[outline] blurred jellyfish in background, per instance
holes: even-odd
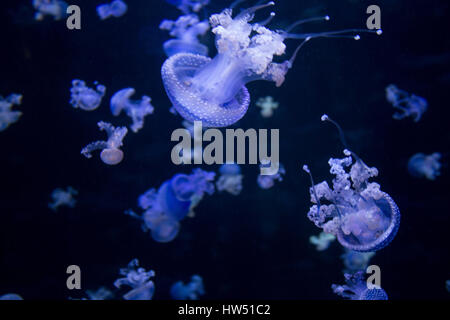
[[[21,105],[22,95],[18,94],[10,94],[8,97],[4,98],[0,95],[0,132],[8,128],[10,124],[16,123],[22,114],[22,112],[18,111],[11,111],[12,105]]]
[[[427,110],[428,105],[427,101],[423,98],[399,89],[394,85],[392,84],[386,87],[386,97],[387,101],[391,103],[395,109],[399,109],[399,112],[393,114],[393,119],[399,120],[408,117],[413,117],[414,122],[418,122],[421,118],[422,114]]]
[[[441,154],[437,152],[430,155],[426,155],[422,153],[418,153],[414,155],[409,159],[408,164],[408,170],[411,175],[415,177],[425,177],[430,180],[435,180],[436,177],[440,175],[441,164],[439,161],[441,158]]]
[[[170,290],[170,293],[173,299],[178,300],[198,300],[200,295],[205,295],[204,287],[202,278],[198,275],[192,275],[190,283],[184,284],[181,280],[173,284]]]
[[[82,149],[81,152],[86,158],[92,158],[91,152],[101,149],[100,157],[102,161],[106,164],[111,165],[115,165],[121,162],[123,158],[123,151],[119,148],[123,145],[122,141],[128,131],[126,127],[120,127],[116,128],[109,123],[101,121],[97,124],[101,131],[102,130],[106,131],[108,137],[107,141],[98,141],[91,143]]]
[[[118,116],[122,110],[125,110],[126,114],[132,119],[133,123],[131,126],[131,130],[136,133],[143,127],[144,123],[144,117],[149,114],[153,114],[154,108],[151,104],[151,98],[147,96],[142,96],[141,100],[131,100],[130,98],[135,92],[135,88],[126,88],[117,92],[112,96],[110,104],[111,109],[113,116]]]
[[[364,271],[359,271],[352,274],[350,273],[346,273],[344,274],[346,285],[337,285],[333,284],[332,287],[333,292],[342,297],[353,300],[388,300],[387,293],[383,289],[379,287],[375,287],[371,289],[368,288],[368,285],[364,278]]]
[[[202,7],[208,5],[210,0],[166,0],[168,3],[175,6],[184,13],[187,14],[191,12],[196,12],[200,11]]]
[[[352,250],[346,249],[345,248],[345,253],[341,255],[341,260],[342,258],[345,268],[345,272],[348,273],[354,272],[360,270],[366,270],[370,262],[370,260],[375,254],[375,252],[360,252]]]
[[[233,195],[238,195],[242,190],[242,183],[243,175],[241,174],[241,170],[239,165],[234,163],[230,163],[228,164],[223,164],[219,169],[220,176],[216,182],[216,186],[218,191],[226,191]]]
[[[105,287],[101,287],[94,291],[90,290],[86,290],[86,294],[88,297],[87,301],[88,300],[104,300],[113,299],[114,297],[114,295],[112,291]]]
[[[81,80],[76,79],[72,81],[71,96],[70,104],[75,108],[80,108],[87,111],[91,111],[98,108],[106,91],[106,87],[95,82],[94,83],[96,86],[96,90],[93,89],[86,86],[85,82]]]
[[[0,300],[23,300],[23,299],[20,295],[13,293],[7,293],[9,294],[5,294],[1,296],[0,295]]]
[[[450,291],[450,280],[447,280],[445,284],[446,284],[446,288],[449,293]]]
[[[139,263],[138,259],[133,259],[126,268],[121,268],[119,272],[124,277],[117,279],[114,283],[115,288],[120,288],[124,285],[128,286],[132,288],[132,290],[122,296],[126,300],[151,300],[153,296],[155,288],[153,281],[149,279],[155,276],[155,272],[152,270],[147,271],[143,268],[139,267]]]
[[[319,251],[323,251],[327,249],[330,245],[336,238],[333,234],[325,233],[326,232],[322,232],[317,236],[310,236],[309,241],[312,244],[316,246],[316,250]]]
[[[277,181],[281,182],[286,172],[283,165],[279,162],[278,169],[279,167],[278,172],[272,175],[263,175],[260,173],[257,178],[257,183],[260,188],[265,189],[269,189],[273,187],[275,183],[275,181]],[[265,168],[271,167],[271,163],[270,160],[266,159],[262,159],[260,167],[267,167]]]
[[[59,20],[63,18],[68,14],[66,12],[68,5],[66,2],[58,0],[33,0],[33,6],[37,11],[35,14],[35,20],[43,20],[45,16],[53,16],[54,20]]]
[[[73,198],[78,194],[78,191],[73,188],[69,186],[64,190],[60,188],[55,189],[51,194],[52,200],[48,205],[51,210],[56,211],[57,211],[60,206],[66,206],[72,208],[75,206],[76,202],[77,201]]]
[[[97,6],[96,11],[97,9],[97,13],[101,20],[104,20],[110,17],[115,17],[117,18],[123,16],[127,11],[127,5],[124,1],[120,0],[115,0],[108,4],[104,4]]]
[[[277,109],[279,105],[279,103],[274,100],[272,96],[268,96],[266,97],[262,97],[257,100],[256,105],[257,106],[261,108],[261,116],[265,118],[267,118],[272,117],[273,113],[273,110]]]

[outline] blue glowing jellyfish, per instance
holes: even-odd
[[[380,287],[375,286],[369,289],[369,287],[364,278],[364,274],[361,270],[352,274],[346,273],[344,275],[346,283],[345,285],[338,285],[332,284],[332,291],[342,297],[353,300],[388,300],[387,293]]]
[[[69,186],[66,190],[58,188],[54,190],[53,191],[51,195],[53,201],[48,204],[48,205],[51,210],[56,211],[57,211],[60,206],[66,206],[72,208],[76,205],[76,201],[74,198],[78,193],[78,191],[73,188]]]
[[[124,1],[120,0],[115,0],[108,4],[104,4],[97,6],[96,11],[97,9],[97,13],[101,20],[104,20],[110,17],[115,17],[117,18],[123,16],[127,11],[127,5]]]
[[[151,98],[144,95],[140,101],[136,101],[129,99],[135,92],[135,88],[126,88],[117,92],[112,96],[110,105],[113,116],[118,116],[122,110],[125,110],[126,114],[132,119],[133,123],[131,126],[131,130],[136,133],[143,127],[144,123],[144,117],[149,114],[153,114],[154,108],[151,104]]]
[[[273,110],[277,109],[279,105],[279,103],[274,100],[272,96],[268,96],[266,97],[262,97],[257,100],[256,105],[257,106],[261,108],[261,116],[265,118],[267,118],[272,117],[273,113]]]
[[[242,183],[243,175],[241,174],[241,170],[239,165],[234,163],[230,163],[228,164],[223,164],[219,170],[220,176],[216,182],[216,186],[218,191],[226,191],[233,195],[238,195],[242,190]]]
[[[13,293],[7,293],[9,294],[5,294],[1,296],[0,295],[0,300],[23,300],[23,299],[20,295]]]
[[[84,300],[106,300],[114,298],[114,294],[112,291],[105,287],[101,287],[94,291],[92,290],[86,290],[86,294],[88,297],[89,298]]]
[[[80,108],[87,111],[91,111],[98,108],[106,91],[106,87],[95,82],[94,83],[96,86],[96,90],[93,89],[86,86],[85,82],[81,80],[76,79],[72,81],[71,98],[70,102],[74,108]]]
[[[151,300],[153,296],[155,288],[153,281],[149,279],[155,276],[155,272],[152,270],[147,271],[143,268],[139,267],[139,263],[138,259],[133,259],[126,268],[121,268],[119,272],[124,277],[117,279],[114,283],[115,288],[120,288],[124,285],[128,286],[133,289],[124,295],[123,298],[126,300]]]
[[[173,299],[178,300],[198,300],[199,296],[205,294],[203,282],[202,278],[198,275],[192,275],[190,283],[184,284],[181,280],[173,284],[170,290],[171,295]]]
[[[275,181],[277,181],[281,182],[286,172],[283,165],[280,163],[278,166],[278,171],[275,173],[271,175],[264,175],[260,173],[257,178],[257,183],[260,188],[265,189],[269,189],[273,187],[275,183]],[[261,160],[261,167],[270,167],[270,161],[265,159]]]
[[[369,264],[370,260],[375,254],[375,252],[360,252],[347,249],[345,249],[345,253],[341,255],[341,260],[342,258],[345,268],[345,272],[349,273],[350,272],[354,272],[360,270],[366,270]]]
[[[101,131],[102,130],[106,131],[108,137],[107,141],[98,141],[91,143],[81,150],[81,154],[82,154],[87,158],[92,158],[91,152],[101,149],[100,157],[102,161],[106,164],[111,165],[115,165],[121,162],[123,158],[123,151],[119,148],[123,145],[122,141],[128,131],[126,127],[120,127],[116,128],[109,123],[101,121],[97,124]]]
[[[408,164],[408,170],[411,175],[415,177],[425,177],[430,180],[435,180],[436,177],[440,175],[441,164],[439,161],[441,158],[441,154],[436,152],[430,155],[426,155],[422,153],[418,153],[414,155],[409,159]]]
[[[11,109],[13,105],[21,105],[22,95],[18,94],[10,94],[8,97],[4,98],[0,95],[0,131],[4,131],[6,129],[12,124],[18,121],[23,112],[17,111],[12,111]]]
[[[310,236],[309,241],[312,244],[316,246],[316,250],[319,251],[323,251],[327,249],[330,245],[336,238],[333,234],[325,233],[326,232],[322,232],[317,236]]]
[[[202,7],[208,5],[210,0],[166,0],[168,3],[175,6],[184,13],[187,14],[191,12],[196,12],[200,11]]]
[[[386,87],[386,97],[387,101],[391,103],[393,107],[399,110],[399,112],[393,114],[393,119],[399,120],[408,117],[413,117],[414,122],[418,122],[423,114],[427,109],[428,105],[427,101],[423,98],[399,89],[394,85],[392,84]]]
[[[45,16],[53,16],[54,20],[59,20],[63,18],[67,15],[66,11],[68,6],[66,2],[58,0],[33,0],[33,6],[37,11],[35,14],[35,20],[43,20]]]

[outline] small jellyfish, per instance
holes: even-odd
[[[0,95],[0,131],[4,131],[6,129],[12,124],[18,121],[23,112],[18,111],[11,111],[12,105],[21,105],[22,95],[18,94],[10,94],[8,97],[4,98]]]
[[[279,168],[277,173],[270,175],[264,175],[260,173],[257,178],[257,183],[261,189],[269,189],[273,187],[275,183],[275,181],[279,181],[280,183],[283,179],[283,176],[286,172],[283,165],[280,163],[278,166]],[[262,159],[260,167],[270,167],[270,161],[268,160]]]
[[[7,293],[9,294],[5,294],[1,296],[0,295],[0,300],[23,300],[23,299],[20,295],[13,293]]]
[[[415,123],[419,121],[422,115],[427,109],[428,104],[426,100],[423,98],[399,89],[395,85],[391,84],[385,88],[386,93],[386,97],[387,101],[391,103],[395,109],[399,109],[400,112],[394,113],[393,118],[399,120],[411,116]]]
[[[259,98],[256,103],[257,106],[261,108],[261,116],[265,118],[267,118],[272,117],[273,113],[273,110],[277,109],[279,105],[279,103],[274,100],[272,96],[268,96],[263,98]]]
[[[414,155],[409,159],[408,164],[408,170],[411,175],[415,177],[425,177],[430,180],[435,180],[436,177],[440,175],[441,164],[439,161],[441,158],[441,154],[436,152],[430,155],[426,155],[422,153],[418,153]]]
[[[388,300],[387,293],[380,287],[373,286],[375,287],[369,289],[368,285],[364,278],[364,274],[363,271],[359,271],[352,274],[346,273],[344,274],[346,285],[338,285],[332,284],[332,291],[342,297],[353,300]]]
[[[345,272],[354,272],[360,270],[366,270],[369,264],[370,260],[375,254],[375,252],[360,252],[352,250],[346,249],[345,248],[345,253],[341,255],[341,260],[342,258],[345,268]]]
[[[105,300],[112,299],[114,296],[113,292],[107,288],[105,287],[101,287],[94,291],[90,290],[86,290],[86,294],[88,297],[87,301],[88,300]]]
[[[208,5],[210,0],[166,0],[168,3],[175,6],[184,13],[187,14],[191,12],[196,12],[200,11],[201,8],[207,5]]]
[[[54,190],[53,191],[51,195],[53,203],[51,201],[48,205],[51,210],[56,211],[61,206],[66,206],[72,208],[76,205],[76,201],[74,198],[78,193],[79,192],[70,186],[65,190],[58,188]]]
[[[170,293],[173,299],[178,300],[198,300],[200,295],[205,295],[203,281],[200,275],[192,275],[190,283],[184,284],[181,280],[173,284],[170,290]]]
[[[152,270],[147,271],[143,268],[139,267],[139,263],[138,259],[133,259],[126,268],[121,268],[119,272],[124,277],[117,279],[114,283],[115,288],[120,288],[124,285],[128,286],[133,289],[124,295],[123,298],[126,300],[151,300],[153,296],[155,288],[153,281],[149,279],[155,276],[155,272]]]
[[[127,11],[127,5],[124,1],[120,0],[115,0],[108,4],[106,4],[98,5],[96,9],[97,13],[101,20],[104,20],[112,16],[117,18],[123,16]]]
[[[70,104],[75,108],[80,108],[87,111],[91,111],[97,109],[101,103],[101,102],[106,90],[106,87],[95,82],[94,83],[96,86],[96,90],[93,89],[86,86],[85,82],[81,80],[76,79],[72,81],[71,96]]]
[[[112,113],[114,116],[118,116],[122,110],[125,110],[126,114],[132,119],[133,123],[131,126],[131,130],[136,133],[143,127],[144,123],[144,117],[149,114],[153,114],[154,108],[151,104],[151,98],[144,95],[141,100],[135,101],[129,98],[135,93],[135,88],[126,88],[117,92],[112,96],[110,104]]]
[[[239,165],[234,163],[230,163],[228,164],[224,164],[220,167],[219,172],[221,174],[219,178],[216,183],[217,191],[226,191],[233,195],[238,195],[242,190],[242,183],[243,175],[241,174],[241,170]]]
[[[63,18],[68,14],[66,12],[68,5],[66,2],[58,0],[33,0],[33,6],[37,11],[35,14],[35,20],[43,20],[45,16],[53,16],[54,20],[59,20]]]
[[[327,249],[330,245],[336,238],[333,234],[325,233],[326,232],[322,232],[317,236],[310,236],[309,241],[312,244],[316,246],[316,250],[319,251],[323,251]]]
[[[165,53],[169,57],[178,53],[189,53],[207,56],[208,54],[208,48],[199,42],[198,37],[204,35],[209,29],[209,23],[206,21],[200,21],[196,14],[181,15],[176,21],[168,20],[163,20],[158,28],[169,31],[171,36],[175,37],[177,39],[171,39],[163,43],[163,48]]]
[[[106,164],[111,165],[115,165],[121,162],[123,158],[123,151],[119,148],[123,145],[122,141],[128,131],[126,127],[120,127],[116,128],[109,123],[101,121],[97,124],[101,131],[102,130],[106,131],[108,137],[107,141],[98,141],[91,143],[82,149],[81,152],[86,158],[92,158],[91,152],[101,149],[100,157],[102,161]]]
[[[447,280],[445,284],[446,284],[446,288],[449,293],[450,291],[450,280]]]

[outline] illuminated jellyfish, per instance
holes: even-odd
[[[133,259],[126,268],[121,268],[119,272],[125,277],[117,279],[114,283],[115,288],[120,288],[124,285],[128,286],[132,288],[132,290],[122,296],[126,300],[151,300],[153,296],[155,288],[153,281],[149,279],[155,276],[155,272],[152,270],[147,271],[143,268],[139,267],[139,263],[138,259]]]
[[[1,296],[0,295],[0,300],[23,300],[23,299],[20,295],[13,293],[7,293],[9,294],[5,294]]]
[[[33,6],[37,11],[35,14],[35,20],[43,20],[46,15],[53,16],[54,20],[59,20],[65,17],[67,13],[66,12],[68,5],[66,2],[58,0],[33,0]]]
[[[127,11],[127,4],[121,0],[115,0],[108,4],[104,4],[97,6],[96,11],[97,9],[97,13],[101,20],[104,20],[110,17],[115,17],[117,18],[123,16]]]
[[[430,180],[435,180],[436,177],[440,175],[441,164],[439,161],[441,157],[441,154],[436,152],[430,155],[426,155],[422,153],[418,153],[414,155],[409,159],[408,164],[408,170],[411,175],[415,177],[425,177]]]
[[[399,109],[399,112],[393,114],[393,119],[399,120],[410,116],[413,117],[414,122],[418,122],[423,114],[427,109],[428,105],[427,101],[423,98],[399,89],[394,85],[392,84],[386,87],[386,97],[387,101],[391,103],[395,109]]]
[[[386,193],[380,190],[380,185],[374,182],[368,182],[369,179],[378,175],[378,170],[367,166],[355,153],[345,149],[344,153],[346,157],[339,159],[329,158],[330,174],[335,175],[331,189],[326,181],[315,185],[308,166],[304,165],[303,169],[310,175],[312,187],[310,188],[311,200],[313,204],[308,213],[308,218],[318,227],[324,231],[335,235],[340,243],[347,249],[363,252],[376,251],[385,247],[392,241],[398,230],[400,222],[400,211],[392,198]],[[321,120],[332,122],[338,128],[344,147],[346,145],[343,133],[338,124],[324,115]],[[345,170],[350,167],[349,173]]]
[[[98,108],[106,91],[106,87],[95,82],[94,83],[96,86],[96,90],[93,89],[86,86],[85,82],[81,80],[76,79],[72,81],[71,98],[70,102],[74,108],[80,108],[87,111],[91,111]]]
[[[226,191],[233,195],[238,195],[242,190],[242,183],[243,175],[241,174],[241,170],[239,165],[234,163],[228,163],[222,165],[219,170],[220,176],[216,183],[217,191]]]
[[[161,71],[163,83],[168,96],[178,113],[184,118],[190,121],[202,121],[204,126],[211,127],[225,127],[233,124],[243,117],[247,111],[250,101],[250,95],[245,86],[249,82],[259,80],[273,81],[277,86],[281,86],[285,79],[286,72],[290,69],[301,46],[312,38],[323,37],[331,37],[338,34],[356,31],[350,30],[312,34],[294,34],[289,32],[295,27],[304,22],[318,20],[329,20],[329,17],[314,18],[297,22],[285,31],[273,31],[265,27],[273,17],[274,13],[264,21],[253,24],[249,23],[257,10],[274,5],[274,1],[269,3],[252,7],[243,11],[233,18],[232,13],[232,8],[226,9],[221,14],[215,14],[210,17],[211,30],[216,36],[215,44],[219,53],[213,58],[187,53],[179,53],[168,58],[164,63]],[[283,42],[287,39],[300,39],[304,40],[297,48],[291,58],[281,63],[272,62],[274,57],[284,54],[286,46]],[[375,31],[380,34],[381,30]]]
[[[359,271],[352,274],[350,273],[345,273],[344,275],[346,283],[345,285],[337,285],[333,284],[332,287],[333,292],[342,297],[347,298],[353,300],[388,300],[387,294],[381,287],[374,285],[370,288],[365,280],[363,271]]]
[[[12,124],[18,121],[23,112],[18,111],[11,111],[12,105],[21,105],[22,95],[18,94],[10,94],[8,97],[4,98],[0,95],[0,131],[4,131],[6,129]]]
[[[200,275],[192,275],[190,283],[184,284],[181,280],[173,284],[170,290],[170,293],[173,299],[178,300],[198,300],[199,296],[205,294],[204,289],[203,281]]]
[[[169,3],[175,6],[180,10],[186,14],[192,12],[198,12],[204,6],[208,5],[210,0],[165,0]]]
[[[318,251],[322,251],[327,250],[329,246],[336,238],[333,234],[325,233],[326,232],[322,232],[317,236],[310,236],[309,241],[312,244],[316,246],[316,250]]]
[[[94,291],[90,290],[86,290],[86,294],[88,297],[87,301],[88,300],[105,300],[112,299],[114,296],[113,292],[107,288],[105,287],[101,287]]]
[[[186,53],[199,54],[204,56],[208,56],[208,48],[199,42],[198,37],[204,35],[209,29],[209,25],[208,21],[200,21],[196,14],[181,15],[176,21],[168,20],[163,20],[159,27],[162,30],[170,31],[170,35],[177,39],[171,39],[163,43],[164,51],[168,57],[178,53]]]
[[[144,95],[141,100],[136,101],[129,99],[135,92],[135,88],[126,88],[117,92],[112,96],[110,105],[113,116],[118,116],[122,110],[125,110],[126,114],[132,119],[133,123],[131,126],[131,130],[136,133],[143,127],[144,123],[144,117],[149,114],[153,114],[154,108],[151,104],[151,98]]]
[[[267,118],[272,117],[273,113],[273,110],[277,109],[279,105],[279,103],[274,100],[272,96],[266,96],[268,97],[260,98],[257,100],[256,105],[257,106],[261,108],[261,116],[265,118]]]
[[[128,131],[126,127],[120,127],[116,128],[109,123],[101,121],[97,123],[97,124],[100,129],[106,131],[108,137],[107,141],[98,141],[91,143],[82,149],[81,152],[86,158],[92,158],[91,152],[101,149],[100,157],[102,161],[106,164],[111,165],[115,165],[121,162],[123,158],[123,151],[119,148],[123,145],[122,141]]]
[[[369,264],[370,260],[375,254],[375,252],[360,252],[352,250],[346,249],[345,248],[345,253],[341,255],[341,259],[342,259],[345,267],[345,271],[348,272],[354,272],[360,270],[366,270]]]
[[[449,293],[450,291],[450,280],[446,280],[446,288]]]
[[[280,183],[283,179],[283,175],[286,173],[283,165],[281,163],[277,166],[274,166],[279,168],[277,172],[271,175],[264,175],[260,173],[257,178],[257,183],[261,189],[269,189],[273,187],[275,183],[275,181],[279,181]],[[271,160],[263,159],[262,158],[260,167],[267,167],[267,168],[271,166],[270,161]]]
[[[55,189],[51,194],[52,200],[48,205],[51,210],[56,211],[61,206],[66,206],[72,208],[75,206],[76,202],[77,201],[73,198],[78,194],[78,191],[73,188],[69,186],[66,190],[59,188]]]

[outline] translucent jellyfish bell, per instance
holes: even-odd
[[[120,275],[125,276],[118,279],[113,283],[116,288],[120,288],[125,285],[130,287],[133,289],[122,297],[126,300],[151,300],[153,296],[155,287],[153,281],[149,279],[155,276],[155,272],[152,270],[147,271],[143,268],[139,267],[139,263],[138,259],[133,259],[126,268],[119,269]]]
[[[54,20],[59,20],[63,18],[67,15],[66,12],[68,5],[66,2],[58,0],[33,0],[33,6],[37,11],[35,14],[35,20],[43,20],[45,16],[53,16]]]
[[[173,284],[170,290],[171,295],[173,299],[178,300],[198,300],[199,296],[205,294],[204,289],[203,281],[200,275],[192,275],[190,283],[184,284],[181,280]]]
[[[166,2],[175,6],[180,10],[186,14],[192,12],[196,12],[200,11],[200,9],[208,4],[210,0],[166,0]]]
[[[399,112],[393,114],[393,119],[399,120],[408,117],[413,117],[414,122],[418,122],[423,114],[427,109],[428,105],[427,101],[423,98],[399,89],[394,85],[392,84],[385,88],[387,101],[391,103],[393,107],[399,110]]]
[[[76,205],[76,201],[74,197],[78,194],[78,191],[73,188],[69,186],[66,190],[58,188],[53,191],[51,195],[53,203],[51,201],[48,205],[51,210],[56,211],[61,206],[66,206],[72,208]]]
[[[273,113],[273,110],[277,109],[279,105],[279,103],[274,100],[272,96],[268,96],[263,98],[259,98],[256,103],[256,107],[257,106],[261,108],[261,113],[262,117],[267,118],[272,117]]]
[[[0,131],[4,131],[6,129],[12,124],[17,122],[22,114],[22,112],[18,111],[12,111],[11,108],[15,105],[21,105],[22,95],[18,94],[10,94],[8,97],[4,98],[0,95]]]
[[[369,289],[367,284],[364,278],[364,274],[361,270],[357,272],[352,274],[346,273],[344,275],[346,283],[345,285],[337,285],[333,284],[332,287],[333,292],[345,298],[353,300],[388,300],[387,293],[380,287],[376,288],[376,287]]]
[[[220,176],[216,183],[217,191],[226,191],[233,195],[237,195],[241,193],[242,189],[242,183],[243,175],[241,174],[241,170],[239,165],[234,163],[227,164],[223,164],[219,169]]]
[[[327,249],[330,245],[336,238],[333,234],[325,233],[326,232],[322,232],[317,236],[310,236],[309,241],[312,244],[316,246],[316,250],[319,251],[323,251]]]
[[[439,161],[441,158],[441,154],[436,152],[430,155],[426,155],[422,153],[418,153],[414,155],[409,159],[408,164],[408,170],[411,175],[415,177],[425,177],[430,180],[435,180],[436,177],[440,175],[441,164]]]
[[[347,249],[345,249],[345,253],[341,255],[341,260],[342,258],[345,268],[345,272],[354,272],[360,270],[366,270],[369,264],[370,260],[375,254],[375,252],[360,252]]]
[[[101,20],[104,20],[110,17],[115,17],[117,18],[123,16],[127,11],[127,5],[124,1],[120,0],[115,0],[108,4],[104,4],[97,6],[96,11],[97,9],[97,13]]]
[[[86,86],[85,82],[81,80],[76,79],[72,81],[71,98],[70,102],[74,108],[80,108],[87,111],[91,111],[98,108],[105,93],[106,87],[95,82],[96,86],[96,90],[93,89]]]

